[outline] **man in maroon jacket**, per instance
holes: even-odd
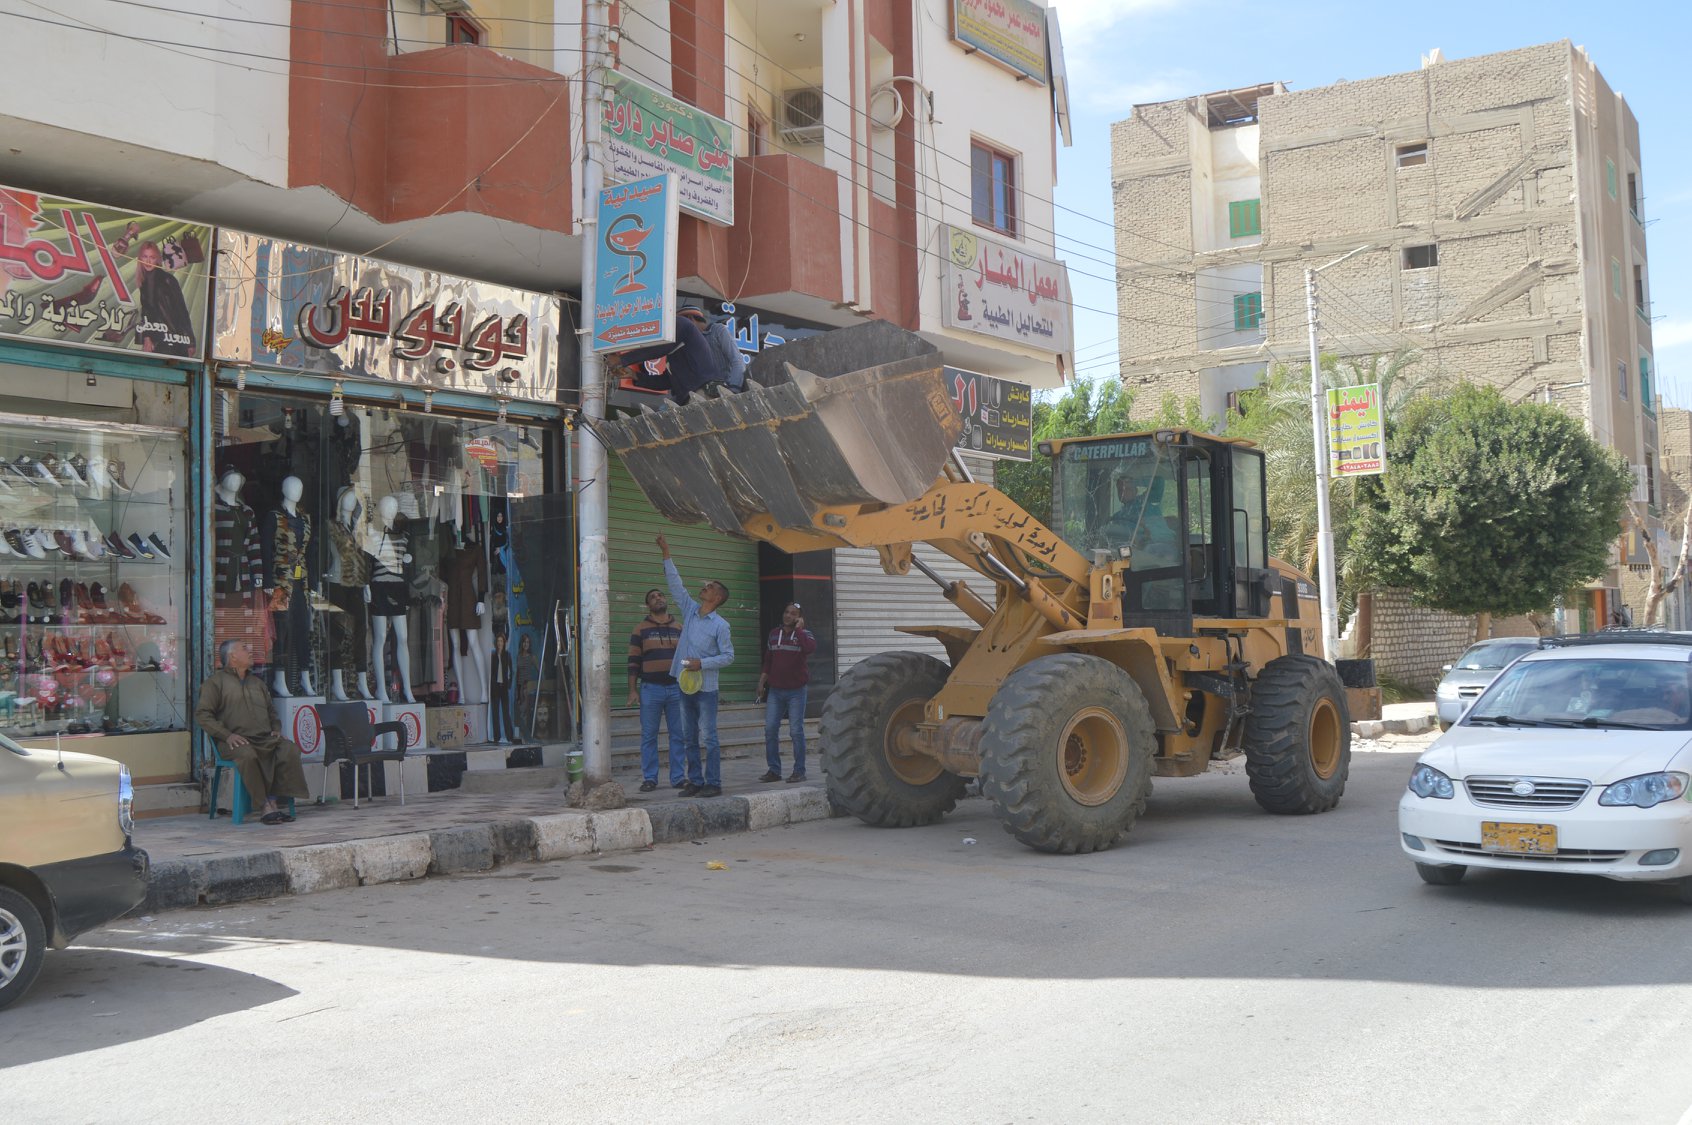
[[[760,782],[781,781],[780,728],[782,717],[786,717],[794,748],[792,773],[786,780],[791,783],[805,780],[805,716],[808,681],[808,657],[816,650],[816,639],[807,628],[798,603],[791,603],[784,608],[781,625],[769,633],[763,655],[757,699],[766,703],[765,730],[767,770]]]

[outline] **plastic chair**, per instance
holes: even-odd
[[[211,743],[213,773],[208,802],[209,806],[208,819],[215,819],[218,807],[217,798],[223,771],[228,768],[232,776],[231,813],[231,823],[238,826],[244,823],[248,801],[248,796],[240,773],[233,762],[225,758],[219,746],[214,739]],[[296,813],[294,797],[285,798],[288,815],[293,817]]]
[[[373,762],[404,761],[409,743],[404,722],[396,721],[372,724],[366,704],[357,702],[316,705],[325,744],[323,788],[327,792],[330,764],[334,762],[353,765],[353,808],[359,808],[358,766],[366,766],[366,784],[369,778],[368,767]],[[376,738],[388,732],[397,735],[398,749],[388,750],[375,749]],[[400,772],[400,804],[405,805],[403,768]]]

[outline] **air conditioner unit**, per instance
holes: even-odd
[[[823,143],[824,133],[823,117],[824,97],[822,88],[811,87],[785,91],[782,100],[780,136],[784,142],[794,145],[814,145]]]
[[[424,0],[424,9],[432,8],[439,12],[446,14],[468,13],[472,10],[470,0]]]

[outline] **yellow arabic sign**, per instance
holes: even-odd
[[[1334,477],[1352,477],[1384,473],[1384,420],[1378,384],[1367,384],[1328,390],[1327,395],[1330,473]]]

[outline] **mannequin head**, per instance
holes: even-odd
[[[229,497],[233,497],[239,494],[245,482],[243,475],[237,470],[233,468],[226,468],[219,478],[218,491]]]
[[[377,512],[383,527],[391,526],[397,516],[399,509],[399,502],[396,496],[390,495],[382,497],[377,506]]]
[[[298,477],[289,476],[283,479],[281,486],[281,493],[284,500],[290,503],[297,503],[303,495],[303,483]]]
[[[337,511],[340,522],[349,527],[356,523],[362,511],[362,504],[356,490],[349,485],[341,489],[337,503]]]

